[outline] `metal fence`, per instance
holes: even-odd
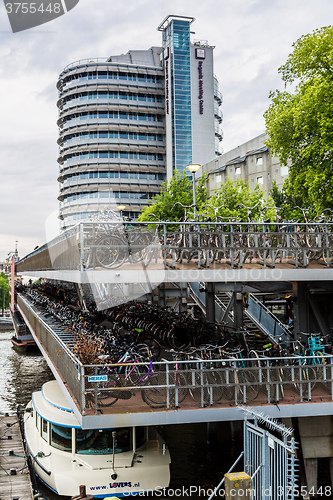
[[[73,354],[67,345],[59,336],[55,328],[50,325],[47,321],[40,317],[38,310],[31,305],[28,301],[18,294],[17,297],[17,305],[21,313],[25,320],[29,325],[45,352],[45,354],[51,361],[57,371],[66,381],[73,395],[81,407],[82,401],[82,395],[84,389],[80,381],[81,363]]]
[[[166,222],[155,224],[134,222],[127,224],[120,221],[106,222],[98,221],[79,224],[19,261],[17,265],[17,271],[73,269],[73,270],[130,268],[139,264],[146,266],[158,263],[167,268],[174,267],[178,264],[187,263],[199,268],[222,264],[226,264],[233,268],[240,268],[247,264],[259,263],[264,267],[273,268],[277,265],[290,264],[298,268],[307,266],[313,262],[319,262],[327,267],[331,266],[333,254],[333,224],[297,223],[210,223],[176,222],[171,224]]]
[[[178,362],[168,361],[152,363],[151,373],[147,375],[149,368],[147,364],[127,363],[98,366],[82,366],[82,377],[84,381],[84,390],[83,405],[85,409],[93,409],[95,413],[106,407],[126,405],[124,401],[132,399],[131,404],[138,408],[147,405],[154,409],[186,409],[190,407],[211,407],[223,404],[230,406],[241,404],[272,404],[301,402],[315,400],[332,401],[332,374],[333,370],[332,357],[327,356],[322,366],[309,364],[314,358],[307,357],[300,360],[294,357],[286,358],[260,358],[260,366],[254,364],[252,359],[225,359],[221,368],[221,361],[188,361]],[[137,371],[136,382],[129,374],[132,369]]]
[[[251,409],[244,409],[246,416],[244,427],[244,470],[252,478],[252,500],[259,500],[263,499],[272,500],[293,500],[298,497],[298,489],[297,485],[298,475],[298,461],[296,457],[296,443],[292,433],[292,429],[286,427],[282,424],[273,419]],[[268,431],[267,426],[271,430],[275,431],[275,435]],[[247,418],[254,419],[253,424],[248,421]],[[259,421],[263,425],[259,426]]]
[[[239,498],[248,498],[252,500],[293,500],[299,497],[300,490],[298,486],[299,473],[298,460],[296,456],[297,444],[293,436],[293,429],[288,427],[269,416],[252,408],[237,407],[245,412],[244,431],[244,449],[232,466],[207,500],[212,500],[225,492],[222,488],[228,473],[234,470],[237,463],[243,458],[243,469],[250,479],[249,486],[246,490],[237,488],[239,485],[229,492],[228,498],[232,497]],[[307,488],[301,487],[301,497],[305,496]],[[254,424],[250,423],[248,419],[254,419]],[[275,435],[268,431],[274,431]]]

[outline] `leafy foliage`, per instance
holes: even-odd
[[[295,85],[293,93],[286,90],[271,92],[270,97],[272,102],[264,115],[269,139],[267,144],[279,158],[281,163],[285,165],[289,164],[289,182],[286,186],[285,191],[288,196],[300,196],[305,206],[312,205],[318,213],[327,207],[333,208],[333,49],[333,26],[328,26],[316,30],[312,33],[301,37],[293,45],[293,51],[289,56],[285,64],[278,69],[286,86]]]
[[[208,213],[212,218],[216,215],[227,218],[234,218],[240,221],[248,221],[248,219],[261,221],[267,219],[275,220],[276,216],[273,199],[270,196],[266,201],[265,194],[258,183],[252,191],[250,188],[249,183],[241,179],[237,180],[234,184],[228,177],[226,182],[210,199],[206,207]]]
[[[299,196],[294,196],[289,187],[289,179],[286,179],[283,187],[280,191],[275,180],[273,181],[271,191],[270,189],[270,194],[277,208],[280,208],[279,212],[279,218],[285,220],[296,220],[300,221],[305,222],[303,209],[309,208],[304,206],[302,198]],[[312,213],[313,217],[315,216],[315,213]]]
[[[258,184],[251,190],[247,182],[240,180],[234,183],[228,178],[226,182],[213,196],[209,197],[206,185],[207,179],[207,175],[203,174],[196,184],[196,197],[198,214],[204,214],[214,220],[216,216],[229,218],[233,217],[240,221],[248,221],[248,217],[254,220],[263,220],[269,218],[272,220],[276,220],[276,213],[274,207],[274,202],[272,198],[265,199],[265,193]],[[176,172],[168,184],[166,181],[162,186],[162,191],[151,201],[151,205],[143,209],[138,219],[139,221],[152,222],[157,219],[163,221],[169,221],[173,222],[181,220],[185,217],[185,206],[190,207],[193,203],[193,191],[191,179]],[[187,214],[188,218],[193,218],[193,207],[187,210]]]
[[[177,221],[185,217],[185,206],[190,207],[193,203],[193,190],[191,178],[186,175],[182,175],[176,170],[170,182],[165,181],[162,185],[160,194],[158,194],[151,200],[151,204],[143,209],[138,219],[145,222],[157,220],[168,221]],[[208,191],[206,187],[206,176],[204,173],[196,183],[196,201],[198,212],[208,197]],[[193,207],[188,211],[193,214]]]
[[[8,308],[10,303],[11,297],[9,289],[9,283],[5,273],[1,272],[0,275],[0,309],[6,309]]]

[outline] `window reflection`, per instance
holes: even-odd
[[[115,453],[120,453],[128,451],[133,448],[132,439],[132,428],[123,428],[119,429],[100,429],[98,430],[94,429],[86,430],[76,429],[76,453],[81,454],[92,454],[96,455],[113,454],[113,441],[112,432],[116,430],[115,445]]]
[[[72,428],[67,427],[59,426],[55,424],[51,424],[51,446],[63,451],[72,452]]]

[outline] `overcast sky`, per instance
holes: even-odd
[[[0,4],[0,124],[1,130],[0,261],[14,248],[17,240],[20,258],[49,239],[45,231],[47,222],[58,209],[57,118],[57,93],[55,85],[59,74],[67,64],[80,59],[121,54],[133,49],[144,49],[161,45],[161,34],[156,28],[168,14],[194,17],[192,40],[205,40],[214,46],[215,71],[224,100],[222,107],[224,118],[222,125],[224,133],[223,148],[225,152],[264,132],[265,128],[263,114],[269,104],[269,91],[283,88],[278,69],[292,50],[292,43],[301,36],[330,23],[333,12],[332,0],[168,0],[80,0],[79,4],[67,14],[39,27],[13,34],[9,22],[4,5]]]

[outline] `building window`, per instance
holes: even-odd
[[[240,175],[241,173],[241,167],[235,167],[235,175]]]
[[[288,176],[289,172],[289,170],[288,166],[281,166],[280,169],[281,176]]]
[[[256,160],[256,164],[258,165],[262,165],[263,163],[263,157],[257,157]]]
[[[263,177],[262,176],[258,176],[256,182],[259,184],[263,184]]]
[[[222,180],[222,176],[221,175],[217,175],[216,178],[216,183],[219,183],[220,184]]]

